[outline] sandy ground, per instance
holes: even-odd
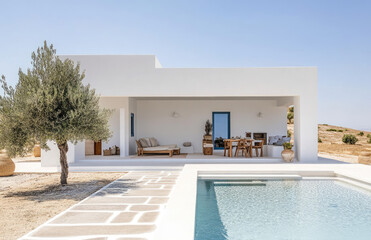
[[[322,157],[334,159],[350,163],[358,163],[358,157],[362,151],[371,151],[371,144],[366,141],[368,141],[367,134],[371,134],[371,132],[364,131],[364,136],[359,136],[360,130],[324,124],[318,124],[318,135],[322,142],[318,144],[318,148],[319,156]],[[357,136],[358,142],[354,145],[345,144],[341,141],[344,134],[351,134]],[[294,133],[294,124],[288,124],[287,126],[290,131]],[[328,129],[335,129],[338,131],[328,131]]]
[[[123,173],[70,173],[68,186],[63,186],[59,185],[60,173],[49,173],[47,174],[17,174],[10,177],[0,177],[0,240],[6,240],[17,239],[57,214],[75,204],[104,186],[123,175]]]
[[[324,158],[332,159],[344,162],[351,163],[358,163],[358,156],[343,154],[331,154],[324,152],[320,152],[319,151],[318,156]]]

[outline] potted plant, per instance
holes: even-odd
[[[212,124],[208,119],[205,124],[205,130],[204,139],[206,139],[211,140],[212,138],[211,134],[210,133],[212,130]]]
[[[6,176],[10,176],[14,174],[15,169],[15,165],[14,163],[8,155],[6,151],[4,150],[0,150],[0,177]]]
[[[292,149],[293,146],[292,145],[290,142],[285,142],[287,143],[283,143],[283,147],[284,149],[281,153],[282,159],[286,162],[293,162],[293,160],[295,156],[294,151]]]

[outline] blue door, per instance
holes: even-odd
[[[227,138],[228,140],[230,137],[230,112],[212,112],[213,116],[212,120],[213,124],[213,135],[214,149],[224,149],[224,144],[223,140]]]

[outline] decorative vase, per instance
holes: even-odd
[[[212,135],[204,135],[204,139],[207,140],[212,140]]]
[[[2,152],[0,149],[0,177],[5,176],[10,176],[14,174],[15,166],[14,162],[11,159],[7,154],[6,151],[2,150]]]
[[[358,162],[362,164],[371,164],[371,151],[362,151],[359,156],[358,158]]]
[[[284,149],[281,153],[282,159],[286,162],[293,162],[293,160],[295,156],[294,151],[290,149]]]
[[[34,157],[41,157],[41,148],[39,144],[37,144],[34,146],[33,153]]]

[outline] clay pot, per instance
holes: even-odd
[[[0,149],[0,177],[5,176],[10,176],[14,174],[15,166],[14,162],[11,159],[7,154],[6,151],[2,150],[2,152]]]
[[[293,162],[293,160],[295,156],[294,151],[290,149],[284,149],[281,153],[281,155],[282,159],[286,162]]]
[[[34,146],[33,153],[34,157],[41,157],[41,148],[39,144],[37,144]]]
[[[362,151],[359,156],[358,158],[358,162],[362,164],[371,164],[371,151]]]
[[[212,140],[212,135],[204,135],[204,139],[207,140]]]

